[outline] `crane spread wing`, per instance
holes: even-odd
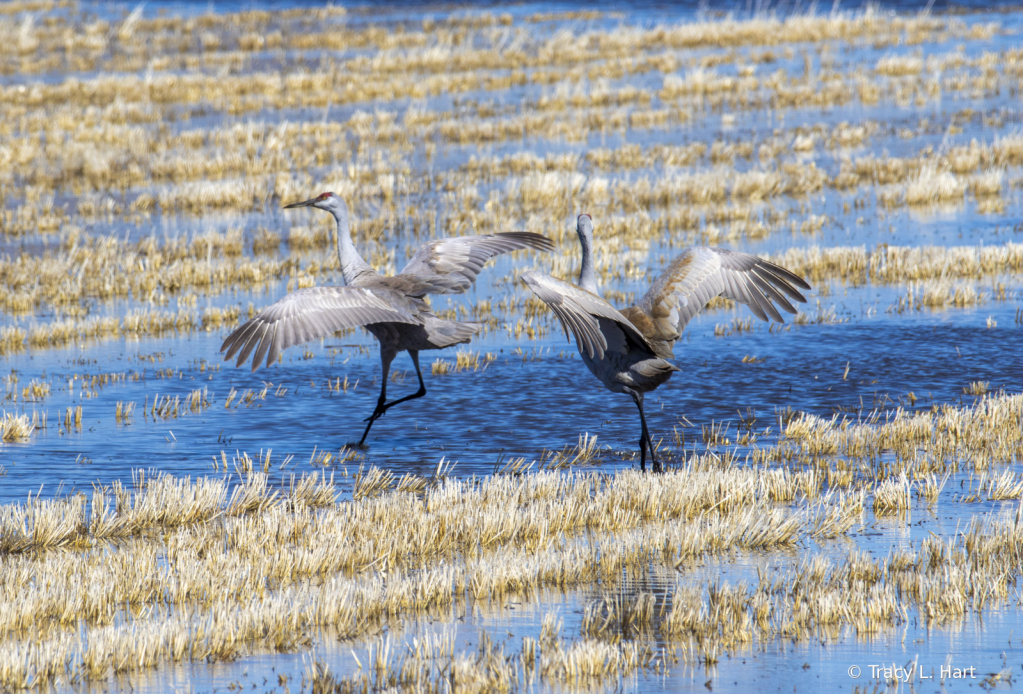
[[[426,294],[457,294],[469,289],[488,260],[502,253],[531,248],[548,252],[554,249],[553,243],[543,235],[527,232],[507,232],[488,235],[454,237],[437,240],[420,247],[406,266],[397,277],[413,279],[415,287],[410,291],[410,295],[419,296]]]
[[[748,306],[761,321],[771,319],[784,322],[775,305],[792,314],[797,312],[789,300],[805,303],[806,299],[796,288],[809,290],[811,286],[801,278],[780,266],[749,254],[711,247],[691,247],[684,250],[658,278],[637,305],[624,312],[631,317],[638,311],[644,314],[644,332],[649,339],[671,341],[679,338],[686,324],[714,297],[722,296]]]
[[[618,338],[624,343],[625,337],[652,352],[652,348],[644,337],[630,321],[604,299],[571,283],[549,276],[529,272],[523,275],[522,280],[552,311],[561,321],[567,333],[571,332],[576,339],[580,352],[586,351],[590,358],[602,359],[608,347],[608,340],[601,330],[601,319],[612,321],[624,335]]]
[[[422,322],[412,301],[395,293],[360,288],[328,286],[305,288],[290,293],[258,314],[227,337],[221,348],[227,361],[238,355],[236,366],[242,365],[253,351],[252,370],[256,370],[265,359],[266,366],[270,366],[284,349],[332,334],[338,330],[385,322],[418,324]]]

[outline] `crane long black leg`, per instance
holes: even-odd
[[[424,381],[419,362],[419,354],[417,350],[408,350],[410,358],[411,358],[415,367],[419,383],[419,390],[412,394],[401,398],[383,406],[384,411],[398,404],[425,396],[426,390]]]
[[[639,423],[642,427],[642,432],[639,438],[639,470],[643,472],[647,472],[647,451],[650,450],[650,459],[654,466],[654,472],[662,472],[661,463],[654,454],[654,442],[650,436],[650,431],[647,427],[647,416],[643,414],[642,405],[642,393],[635,391],[630,388],[627,392],[632,398],[639,410]]]
[[[643,427],[639,436],[639,470],[643,472],[647,472],[647,450],[650,449],[650,459],[654,464],[654,472],[661,472],[661,465],[654,456],[654,446],[651,442],[650,437],[650,432],[647,428],[647,416],[643,415],[642,406],[642,393],[628,388],[624,391],[632,396],[632,401],[636,403],[636,406],[639,410],[639,424]]]
[[[386,388],[388,380],[390,365],[397,352],[392,349],[387,349],[381,343],[381,360],[382,372],[381,389],[377,404],[371,416],[364,420],[368,422],[367,426],[359,442],[358,446],[363,446],[373,423],[386,412]]]
[[[409,350],[409,354],[415,367],[420,386],[418,392],[386,404],[386,383],[388,378],[390,364],[396,354],[389,352],[389,357],[385,357],[383,349],[381,353],[383,381],[377,405],[372,415],[364,421],[369,422],[358,445],[362,446],[372,426],[373,422],[380,418],[389,408],[406,401],[422,397],[426,394],[426,390],[419,362],[419,355],[417,350]]]

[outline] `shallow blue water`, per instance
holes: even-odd
[[[0,446],[0,504],[23,500],[30,493],[47,496],[128,479],[138,467],[187,476],[228,474],[213,468],[214,457],[273,449],[274,478],[310,470],[309,457],[358,439],[379,394],[380,365],[374,340],[363,333],[310,345],[311,359],[293,347],[280,364],[254,373],[218,361],[223,332],[106,342],[0,357],[0,376],[17,374],[19,389],[35,379],[51,381],[54,391],[42,403],[3,403],[8,410],[48,413],[48,426],[29,441]],[[766,444],[778,433],[777,411],[790,408],[824,416],[838,412],[853,419],[906,404],[912,391],[918,408],[973,401],[962,390],[976,380],[1013,393],[1023,389],[1023,326],[1018,322],[1020,277],[1007,276],[1011,299],[966,309],[888,313],[906,287],[830,287],[830,293],[810,293],[809,313],[833,307],[838,322],[771,332],[761,323],[752,333],[716,338],[713,329],[749,312],[710,312],[693,321],[675,352],[680,372],[646,400],[652,434],[669,445],[676,426],[689,448],[700,441],[701,427],[724,422],[734,427],[752,409]],[[604,471],[634,466],[639,420],[631,399],[604,391],[557,329],[539,341],[516,339],[502,329],[474,341],[469,349],[498,355],[483,371],[432,376],[433,359],[454,360],[454,350],[422,355],[428,396],[396,407],[374,425],[368,447],[336,471],[343,491],[351,480],[339,474],[366,464],[428,476],[443,458],[458,476],[489,474],[500,460],[539,461],[547,452],[573,446],[582,434],[596,435],[603,452],[597,464]],[[870,638],[846,631],[835,641],[794,644],[781,641],[725,655],[715,668],[675,666],[665,678],[639,675],[619,683],[629,691],[845,691],[878,684],[869,666],[918,660],[926,676],[948,663],[986,674],[1021,665],[1018,610],[1011,606],[955,625],[928,628],[913,614],[908,624]],[[894,156],[914,155],[924,145],[963,144],[1013,130],[1021,121],[1017,94],[974,100],[955,96],[919,107],[891,106],[740,112],[729,128],[711,111],[677,128],[592,137],[586,142],[509,141],[475,148],[446,145],[438,148],[437,171],[478,156],[576,151],[631,142],[685,144],[723,137],[758,140],[781,128],[874,119],[880,128],[862,147],[840,153],[816,152],[817,165],[835,174],[842,156],[887,152]],[[763,206],[828,215],[832,220],[814,236],[776,232],[766,239],[732,244],[749,252],[773,252],[790,247],[896,244],[974,245],[1021,241],[1023,234],[1012,231],[1021,216],[1018,190],[1006,190],[1006,212],[979,216],[972,201],[944,210],[845,213],[842,204],[877,191],[842,194],[830,190],[796,201],[781,199]],[[968,517],[1012,510],[1010,503],[947,504],[934,513],[915,506],[909,518],[873,520],[853,537],[793,551],[712,559],[678,576],[664,572],[626,590],[668,591],[677,582],[750,579],[759,567],[784,571],[812,551],[841,558],[853,545],[880,556],[934,533],[949,538]],[[563,638],[577,638],[584,604],[602,594],[595,588],[455,611],[433,623],[406,623],[392,635],[397,643],[434,629],[456,629],[459,645],[474,647],[481,629],[514,645],[538,631],[543,615],[556,609],[564,618]],[[295,691],[312,653],[247,656],[234,663],[179,665],[108,683],[110,689],[221,691],[234,682],[264,692],[284,673]],[[286,228],[286,214],[273,209],[244,217],[159,218],[142,229],[119,223],[103,230],[122,238],[193,233],[236,225]],[[157,396],[184,396],[206,386],[213,404],[203,412],[153,420],[141,412]],[[614,6],[631,22],[646,25],[693,15],[700,5],[633,2]],[[371,4],[346,16],[348,22],[417,20],[448,9],[426,4],[396,9]],[[338,672],[351,672],[366,645],[343,643],[324,633],[313,650]],[[967,105],[980,111],[1000,109],[1006,126],[996,129],[975,121],[954,138],[944,132],[952,115]],[[143,10],[194,13],[249,8],[243,2],[150,2]],[[282,282],[266,291],[199,299],[212,305],[267,305],[286,293]],[[405,375],[387,386],[391,398],[414,392],[417,385],[411,362],[403,354],[392,367]],[[845,50],[837,59],[872,66],[881,55],[907,53],[916,47]],[[506,261],[487,270],[466,305],[495,291],[491,283],[512,270]],[[144,379],[82,389],[83,378],[116,372],[142,373]],[[541,86],[501,93],[499,103],[514,105],[546,93]],[[516,14],[585,7],[570,3],[526,3],[509,9]],[[37,251],[50,239],[4,240],[0,252]],[[319,119],[323,112],[259,113],[261,121]],[[62,431],[63,410],[81,405],[83,429]],[[682,241],[667,238],[648,255],[649,281],[658,269],[657,257]],[[229,391],[260,393],[266,387],[265,398],[224,408]],[[902,141],[897,130],[917,127],[922,117],[938,125],[919,137]],[[114,422],[118,401],[137,403],[129,425]],[[119,302],[96,307],[95,315],[122,315],[136,304]],[[175,129],[217,124],[221,117],[217,113],[172,125]],[[358,385],[344,394],[328,391],[326,381],[346,377]],[[630,77],[635,86],[657,91],[660,75]],[[978,680],[945,683],[944,691],[978,691]],[[330,119],[344,120],[365,103],[331,109]],[[995,14],[991,18],[1018,32],[1020,16]],[[942,691],[939,682],[916,679],[912,691]],[[132,7],[102,3],[96,10],[116,17]],[[885,6],[914,12],[928,3],[904,2]],[[624,282],[616,289],[642,293],[645,282]],[[998,38],[995,49],[1014,45],[1018,39],[1012,34]],[[955,48],[945,44],[924,46],[926,56]],[[420,174],[427,164],[417,151],[410,163]],[[400,114],[411,104],[404,100],[384,105]],[[50,317],[4,319],[24,326]],[[961,474],[944,493],[945,502],[965,478]],[[735,3],[724,8],[742,14],[751,4]],[[630,181],[654,172],[614,174]],[[455,100],[445,97],[432,104],[451,109]],[[977,42],[965,42],[970,53],[989,47]],[[801,66],[799,55],[774,65]],[[398,233],[396,243],[415,245],[416,240]],[[272,7],[316,5],[283,0]],[[847,674],[853,665],[862,669],[857,680]],[[738,161],[737,168],[757,168],[758,163]],[[776,6],[783,15],[799,6]],[[748,355],[765,361],[744,365]]]
[[[380,368],[374,340],[364,335],[310,346],[314,357],[303,361],[300,348],[287,351],[283,363],[253,373],[226,363],[220,371],[200,371],[201,360],[216,365],[222,334],[198,334],[128,343],[123,340],[6,358],[7,370],[19,373],[21,386],[45,372],[56,390],[44,403],[24,406],[24,412],[47,411],[49,426],[27,442],[4,445],[5,476],[0,490],[4,502],[23,498],[43,485],[52,493],[58,483],[77,489],[130,476],[132,468],[151,468],[182,475],[211,474],[212,456],[272,449],[275,462],[294,455],[289,471],[304,469],[314,450],[335,452],[358,439],[378,397]],[[725,421],[737,425],[750,407],[758,419],[757,428],[777,427],[775,411],[789,407],[820,415],[842,412],[853,418],[876,409],[894,409],[910,391],[920,398],[915,407],[972,401],[962,390],[973,381],[988,381],[991,390],[1018,391],[1023,381],[1023,356],[1019,347],[1023,329],[1014,322],[1016,303],[996,303],[969,310],[927,311],[861,316],[859,296],[868,307],[873,290],[865,287],[834,298],[842,324],[793,326],[787,331],[769,333],[764,323],[751,333],[714,338],[714,324],[729,322],[732,312],[710,313],[693,322],[676,349],[677,374],[646,400],[652,434],[670,441],[673,428],[685,419],[681,429],[690,441],[699,438],[700,426]],[[608,392],[587,372],[563,334],[524,344],[499,334],[473,342],[472,349],[498,355],[483,371],[430,375],[433,358],[455,359],[451,351],[423,354],[427,396],[398,406],[374,424],[359,462],[420,474],[432,472],[441,458],[456,462],[455,475],[488,474],[500,457],[539,460],[545,451],[573,445],[582,433],[596,434],[611,467],[631,464],[640,426],[632,400]],[[147,398],[180,396],[206,386],[213,404],[203,412],[153,421],[141,415]],[[146,380],[109,384],[83,399],[81,380],[102,372],[143,372]],[[387,384],[390,399],[414,392],[417,383],[410,359],[401,354],[391,369],[404,373],[404,382]],[[62,432],[58,424],[67,405],[83,407],[83,431]],[[229,391],[260,393],[268,382],[266,398],[224,408]],[[137,402],[137,413],[129,427],[115,423],[116,402]],[[340,377],[358,385],[346,393],[330,392],[324,385]],[[139,363],[138,354],[163,353],[159,363]],[[745,356],[756,356],[762,363],[742,364]],[[171,378],[154,374],[168,368],[175,372]],[[330,349],[342,349],[331,365]],[[348,345],[365,345],[368,355]],[[987,328],[991,316],[1000,327]]]

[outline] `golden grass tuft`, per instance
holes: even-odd
[[[950,478],[951,473],[947,473],[940,479],[933,473],[928,473],[922,480],[917,482],[917,494],[921,498],[930,506],[934,505],[937,501],[943,488]]]
[[[1000,195],[1004,185],[1004,172],[1001,170],[992,170],[981,174],[974,176],[969,179],[967,184],[970,191],[976,198],[988,198]]]
[[[907,512],[911,505],[911,485],[904,473],[900,473],[899,477],[891,477],[884,480],[874,489],[873,509],[876,516],[881,516]]]
[[[134,402],[126,402],[119,401],[116,403],[115,416],[115,422],[118,424],[130,424],[133,418],[136,405]]]
[[[977,396],[982,396],[988,393],[990,387],[990,383],[985,381],[976,381],[971,383],[962,389],[965,394]]]
[[[597,436],[586,433],[580,435],[577,445],[552,454],[541,461],[541,467],[550,470],[556,470],[595,463],[599,461],[600,450],[598,447]]]
[[[922,58],[918,56],[886,56],[878,61],[875,67],[876,73],[892,76],[911,76],[920,74],[924,67],[924,62]]]
[[[15,327],[5,327],[0,328],[0,354],[9,354],[26,350],[26,340],[27,336],[25,330]]]
[[[0,418],[0,442],[4,443],[8,443],[28,440],[37,427],[38,421],[35,412],[31,418],[26,414],[20,414],[8,412],[4,409],[2,418]]]
[[[985,490],[988,499],[993,501],[1008,500],[1019,500],[1023,495],[1023,476],[1015,475],[1012,470],[1005,470],[1003,473],[990,479]]]
[[[910,181],[906,188],[905,201],[907,205],[922,205],[957,201],[961,200],[966,189],[966,185],[962,182],[951,172],[940,172],[933,166],[928,165],[921,168],[916,178]]]
[[[485,370],[489,364],[496,360],[497,356],[493,353],[483,353],[475,351],[460,351],[456,352],[455,362],[439,359],[435,360],[431,367],[431,375],[443,375],[470,370],[474,372]]]
[[[734,335],[738,335],[747,332],[753,332],[755,329],[755,318],[747,317],[742,318],[738,317],[732,320],[730,324],[717,324],[714,331],[715,337],[724,337]]]
[[[277,253],[281,242],[280,235],[272,231],[265,229],[259,229],[252,240],[252,250],[254,254],[261,255],[271,255]]]

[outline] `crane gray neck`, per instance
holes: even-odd
[[[582,259],[578,283],[580,287],[592,293],[597,294],[597,284],[595,276],[592,247],[592,240],[584,234],[579,234],[582,250]]]
[[[370,265],[364,260],[358,252],[351,237],[348,212],[346,208],[337,209],[332,207],[330,211],[335,218],[337,225],[337,252],[345,285],[351,285],[360,275],[370,272],[374,272]]]

